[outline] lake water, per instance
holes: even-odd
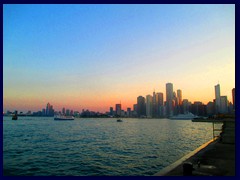
[[[3,117],[3,171],[4,175],[37,176],[145,176],[152,175],[158,172],[163,168],[169,165],[195,149],[212,138],[212,123],[198,123],[187,120],[151,119],[123,119],[125,122],[118,122],[112,118],[87,119],[80,118],[73,121],[54,121],[53,118],[45,117],[21,117],[16,121],[11,120],[11,117]]]

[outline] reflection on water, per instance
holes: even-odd
[[[152,175],[201,145],[212,138],[212,123],[193,123],[188,120],[148,119],[126,119],[121,123],[117,123],[115,119],[76,119],[73,121],[54,121],[53,118],[23,117],[19,117],[19,121],[12,121],[10,117],[4,117],[3,126],[3,161],[4,175],[44,175],[48,176],[52,175],[63,176],[70,175],[77,176],[86,175],[90,176],[99,175],[130,175],[128,176]]]

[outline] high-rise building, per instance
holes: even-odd
[[[152,98],[152,117],[157,117],[157,100],[158,100],[156,96],[155,90],[154,90]]]
[[[183,113],[186,114],[189,112],[189,103],[187,99],[183,99],[182,103],[183,109]]]
[[[137,104],[134,104],[133,107],[133,111],[137,112]]]
[[[121,104],[116,104],[115,111],[116,111],[116,115],[121,116]]]
[[[112,117],[113,115],[113,107],[110,107],[109,115],[110,114]]]
[[[51,106],[50,103],[47,103],[46,110],[46,115],[49,116],[50,114],[50,110]]]
[[[177,91],[178,104],[181,105],[182,105],[182,92],[179,88]]]
[[[214,115],[215,114],[214,111],[214,103],[212,102],[208,102],[206,109],[207,115],[210,116]]]
[[[142,96],[138,96],[137,99],[137,113],[139,117],[144,116],[146,116],[146,111],[145,98]]]
[[[131,117],[132,113],[131,115],[131,108],[127,108],[127,117]]]
[[[152,118],[153,112],[153,97],[151,95],[147,95],[146,98],[146,115],[148,118]]]
[[[121,115],[119,116],[124,117],[126,116],[126,114],[124,110],[121,110]]]
[[[172,116],[173,114],[173,84],[171,83],[167,83],[166,86],[166,115],[168,116]]]
[[[220,111],[220,104],[221,104],[220,100],[221,102],[220,97],[220,85],[218,84],[216,85],[215,86],[215,111],[216,113],[220,113],[221,109]]]
[[[164,115],[164,104],[163,97],[163,93],[159,93],[161,92],[157,93],[156,94],[157,109],[157,116],[159,117],[163,117]]]
[[[190,112],[196,115],[201,116],[205,116],[206,114],[206,104],[205,106],[202,102],[196,101],[189,107],[191,107]]]
[[[65,115],[65,108],[63,106],[62,110],[62,114]]]
[[[226,114],[227,112],[228,114],[228,103],[227,96],[221,96],[220,99],[220,113]]]
[[[233,88],[232,91],[232,97],[233,109],[235,109],[235,88]]]
[[[54,110],[52,105],[49,104],[51,103],[47,103],[46,110],[46,116],[54,116]]]
[[[178,99],[175,92],[173,92],[173,114],[175,115],[179,114],[179,106]]]

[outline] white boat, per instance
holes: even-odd
[[[74,117],[73,116],[69,116],[59,115],[60,116],[56,116],[55,115],[54,120],[74,120]]]
[[[199,116],[195,116],[195,115],[191,113],[186,113],[188,114],[179,114],[175,116],[170,117],[169,119],[174,120],[191,120],[198,117]]]

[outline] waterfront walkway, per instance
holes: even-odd
[[[183,164],[187,164],[185,163],[188,162],[193,165],[193,170],[187,175],[198,176],[235,176],[235,122],[230,123],[225,123],[224,128],[224,132],[222,136],[203,145],[197,149],[164,169],[158,173],[155,174],[155,176],[183,176]]]

